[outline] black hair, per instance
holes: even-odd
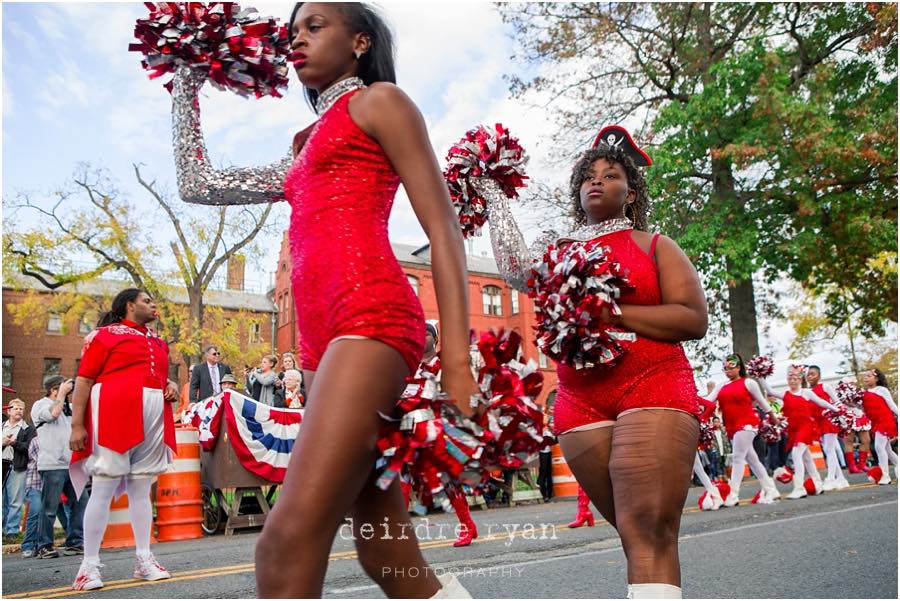
[[[741,355],[737,353],[732,353],[726,357],[725,361],[730,362],[737,363],[739,367],[739,376],[743,378],[747,377],[746,367],[745,366],[744,361]]]
[[[370,49],[358,58],[357,76],[367,85],[380,81],[396,83],[396,76],[393,35],[385,20],[372,6],[357,2],[338,2],[329,4],[339,9],[344,17],[347,27],[354,33],[362,33],[369,37]],[[315,109],[320,91],[305,88],[305,94],[310,105]],[[293,8],[288,24],[289,36],[296,14],[304,3],[299,1]]]
[[[58,389],[61,385],[67,379],[62,376],[58,375],[53,375],[55,376],[50,376],[45,379],[44,383],[45,393],[49,396],[53,389]]]
[[[876,368],[870,369],[875,373],[876,379],[876,386],[888,387],[888,383],[885,375],[880,369]]]
[[[99,328],[114,323],[120,322],[125,318],[128,302],[134,302],[143,293],[150,295],[146,290],[138,288],[129,288],[120,292],[113,300],[111,310],[104,313],[100,316],[96,327]]]
[[[817,365],[811,365],[807,366],[807,374],[809,370],[814,369],[821,374],[821,368]]]
[[[570,194],[572,202],[572,214],[577,225],[583,225],[586,221],[586,215],[581,206],[580,192],[581,186],[590,176],[591,168],[596,161],[603,159],[611,163],[616,163],[622,166],[626,173],[629,188],[635,192],[635,201],[625,206],[625,214],[632,222],[634,229],[647,232],[648,227],[649,199],[646,182],[642,171],[638,169],[633,160],[621,148],[601,143],[583,153],[578,159],[574,165],[570,179]]]

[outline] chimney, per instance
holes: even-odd
[[[244,291],[244,275],[245,261],[243,255],[233,255],[228,259],[227,266],[227,277],[226,288],[229,290]]]

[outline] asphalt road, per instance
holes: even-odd
[[[796,501],[783,501],[771,506],[747,505],[701,513],[695,506],[701,489],[691,489],[682,522],[680,551],[685,598],[897,598],[898,553],[897,486],[869,486],[861,476],[853,476],[851,489]],[[452,548],[454,515],[434,515],[413,520],[425,554],[434,569],[455,572],[474,597],[503,598],[621,598],[625,596],[626,577],[624,556],[616,533],[607,523],[571,530],[564,526],[576,513],[573,500],[472,512],[481,534],[470,548]],[[81,558],[77,557],[41,560],[12,555],[3,556],[3,598],[89,597],[94,598],[249,598],[256,596],[252,559],[258,532],[157,545],[152,549],[173,574],[172,580],[148,583],[131,578],[133,550],[103,551],[105,589],[88,593],[70,591],[69,587]],[[351,541],[336,537],[325,585],[326,598],[379,598],[384,596],[357,564]],[[741,491],[748,500],[755,491],[749,482]],[[285,569],[303,558],[285,556]]]

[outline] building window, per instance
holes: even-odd
[[[250,344],[260,342],[261,325],[257,322],[258,323],[251,323],[250,326],[248,339]]]
[[[93,319],[88,314],[84,314],[79,323],[79,333],[84,334],[90,333],[93,329]]]
[[[494,315],[498,316],[502,315],[502,292],[500,288],[495,286],[485,286],[483,289],[483,312],[487,315]]]
[[[519,303],[519,292],[511,289],[511,311],[513,315],[518,314],[520,310]]]
[[[548,368],[549,364],[548,357],[542,353],[540,349],[538,349],[538,363],[540,368]]]
[[[62,320],[61,316],[57,313],[52,313],[52,312],[48,314],[48,320],[47,331],[53,333],[58,333],[62,331]]]
[[[2,357],[2,385],[12,387],[12,374],[13,370],[14,358],[12,357]]]
[[[59,375],[61,367],[61,359],[57,358],[44,358],[44,362],[43,379],[52,376]]]
[[[407,275],[407,280],[410,285],[417,296],[419,295],[419,279],[416,277],[411,275]]]

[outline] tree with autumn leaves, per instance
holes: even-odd
[[[15,321],[28,330],[47,323],[48,311],[59,315],[65,328],[106,311],[114,291],[108,298],[85,293],[80,285],[106,275],[122,281],[122,287],[132,286],[145,289],[155,297],[161,316],[160,330],[187,365],[199,361],[202,345],[215,344],[235,365],[254,364],[271,348],[250,336],[250,327],[271,327],[270,318],[241,309],[237,317],[227,314],[221,307],[207,306],[204,299],[218,272],[231,260],[254,260],[263,253],[259,233],[264,232],[272,207],[220,207],[212,211],[196,212],[164,195],[155,181],[147,181],[136,164],[133,175],[150,202],[132,203],[104,171],[82,164],[68,184],[50,193],[18,192],[4,199],[3,261],[6,280],[27,277],[56,292],[50,296],[31,291],[24,300],[8,307]],[[20,223],[36,223],[34,227],[23,228]]]
[[[734,348],[745,356],[759,353],[757,313],[765,283],[788,276],[822,301],[827,322],[840,329],[850,319],[864,335],[881,336],[886,321],[897,321],[897,4],[809,4],[528,3],[500,5],[501,14],[514,28],[520,59],[532,66],[533,77],[512,79],[512,92],[526,98],[531,93],[550,98],[560,126],[556,142],[567,149],[583,148],[602,125],[621,122],[630,127],[655,159],[647,174],[653,201],[652,224],[676,239],[694,261],[707,287],[711,309],[723,329],[729,324]]]

